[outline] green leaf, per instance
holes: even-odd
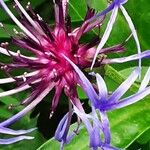
[[[79,97],[79,99],[87,99],[87,97],[81,87],[80,88],[78,85],[77,90]]]

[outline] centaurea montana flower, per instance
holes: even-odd
[[[26,140],[30,140],[34,138],[35,137],[27,136],[23,135],[31,132],[35,130],[37,128],[33,128],[28,130],[18,130],[18,131],[10,129],[6,127],[2,126],[0,126],[0,134],[4,134],[11,135],[17,136],[16,137],[1,139],[0,140],[0,144],[5,145],[6,144],[10,144],[23,140],[28,139]]]
[[[101,40],[98,38],[94,39],[92,42],[84,44],[80,44],[79,39],[80,41],[81,36],[87,32],[100,25],[104,18],[104,16],[98,18],[91,22],[87,23],[86,20],[87,20],[94,16],[94,10],[89,8],[84,22],[81,27],[72,30],[71,26],[70,19],[65,20],[69,16],[67,12],[68,4],[67,0],[54,0],[55,16],[55,26],[53,30],[49,25],[44,22],[40,16],[34,13],[32,9],[30,4],[28,3],[27,7],[27,11],[22,7],[18,0],[14,0],[17,11],[20,15],[20,22],[9,9],[3,0],[0,0],[0,5],[23,32],[16,32],[17,37],[12,37],[12,43],[17,46],[24,49],[28,50],[33,53],[34,57],[25,56],[20,53],[20,50],[16,53],[9,50],[6,43],[2,43],[0,49],[0,53],[10,56],[13,60],[13,62],[9,64],[5,64],[1,63],[1,68],[6,74],[10,76],[9,78],[0,79],[0,84],[9,83],[17,83],[17,87],[11,90],[0,93],[0,97],[14,94],[32,88],[33,90],[29,97],[22,101],[21,104],[26,105],[26,107],[16,115],[2,123],[4,125],[9,125],[17,120],[23,116],[37,105],[51,90],[55,88],[55,94],[52,101],[51,111],[50,118],[55,110],[59,102],[59,98],[63,90],[65,93],[78,109],[83,109],[78,97],[76,89],[78,83],[80,83],[73,68],[70,65],[62,56],[63,55],[67,56],[68,58],[83,70],[91,66],[91,63],[95,53],[97,43]],[[100,58],[96,60],[95,66],[98,66],[102,64],[119,63],[139,59],[150,56],[150,51],[146,51],[140,54],[135,55],[123,58],[109,59],[102,56],[102,54],[106,54],[109,52],[116,52],[124,50],[123,43],[115,46],[107,48],[102,49],[100,53]],[[26,73],[22,75],[18,76],[12,76],[11,71],[17,69],[26,69],[31,73]],[[0,26],[5,29],[5,27],[1,22]]]
[[[96,150],[97,150],[99,146],[101,148],[106,150],[111,149],[109,150],[117,149],[110,145],[111,139],[111,135],[110,131],[109,120],[107,116],[107,112],[113,110],[121,108],[132,104],[136,102],[137,102],[150,94],[150,86],[148,86],[148,84],[150,80],[150,67],[148,70],[143,80],[142,81],[138,91],[134,94],[128,97],[121,99],[119,99],[123,96],[136,80],[140,74],[140,69],[136,68],[126,80],[110,95],[108,93],[107,88],[105,82],[102,77],[98,74],[91,73],[96,77],[98,88],[98,95],[97,93],[90,82],[78,67],[70,60],[65,56],[64,57],[72,66],[75,70],[79,77],[81,81],[81,85],[90,101],[91,102],[92,112],[91,114],[85,114],[85,112],[82,112],[78,110],[75,106],[73,107],[74,113],[78,114],[77,115],[85,125],[89,135],[90,143],[90,147]],[[60,123],[57,130],[59,130],[60,131],[55,133],[55,138],[63,143],[62,145],[71,141],[70,134],[68,137],[69,127],[65,124],[68,118],[65,116]],[[101,129],[104,136],[104,142],[101,140],[100,135],[100,129]],[[91,119],[93,123],[93,129],[90,123]],[[68,132],[63,132],[66,127]],[[61,137],[59,133],[64,133]],[[76,134],[70,133],[74,136]],[[98,116],[100,116],[100,122]],[[67,142],[65,141],[67,138]]]

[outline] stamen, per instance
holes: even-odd
[[[68,85],[66,85],[63,87],[69,91],[69,89],[70,89]]]
[[[45,52],[46,55],[51,56],[55,58],[57,57],[51,52]]]
[[[107,55],[103,54],[99,54],[101,55],[98,55],[98,59],[99,57],[98,61],[99,63],[103,63],[102,62],[106,57],[107,59]]]
[[[23,79],[23,80],[25,83],[27,79],[26,78],[27,72],[24,72]]]
[[[74,54],[74,57],[79,58],[81,58],[81,55]]]
[[[2,66],[1,67],[2,70],[6,70],[8,66],[6,65]]]
[[[17,50],[18,57],[19,56],[20,56],[21,53],[20,50]]]
[[[26,36],[23,32],[19,32],[14,28],[13,30],[15,34],[21,38],[25,37]]]
[[[4,42],[6,43],[1,43],[1,47],[5,48],[6,50],[9,44],[8,42]]]
[[[54,111],[51,111],[49,117],[49,119],[51,119],[54,113]]]
[[[41,21],[43,20],[42,17],[38,14],[37,13],[38,20]]]
[[[26,9],[30,9],[29,8],[31,4],[32,3],[28,2],[26,8]]]
[[[19,106],[19,104],[17,105],[10,104],[8,107],[9,110],[13,110],[14,108]]]
[[[56,70],[57,69],[53,69],[53,73],[55,78],[59,75],[58,74]]]
[[[18,35],[19,33],[15,28],[13,29],[14,33]]]

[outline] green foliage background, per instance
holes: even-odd
[[[135,150],[139,148],[143,150],[150,150],[150,116],[150,96],[135,104],[125,108],[114,111],[109,113],[109,117],[111,124],[112,140],[112,144],[116,146],[130,150]],[[133,21],[137,30],[138,35],[141,43],[142,51],[150,49],[150,33],[149,31],[150,23],[149,19],[150,15],[150,7],[149,0],[129,0],[125,6]],[[137,62],[129,62],[131,63],[117,64],[110,66],[106,66],[103,68],[103,73],[109,90],[112,91],[119,85],[134,68],[137,64]],[[12,145],[6,146],[0,146],[0,149],[11,150],[9,149],[18,150],[26,150],[24,149],[33,150],[50,150],[59,149],[59,144],[52,139],[48,140],[44,139],[40,132],[38,130],[30,134],[36,138],[31,141],[23,141]],[[123,41],[129,36],[130,32],[127,23],[124,18],[120,11],[119,13],[113,31],[106,45],[107,46],[118,44]],[[44,20],[46,20],[49,24],[53,25],[54,23],[53,5],[52,0],[31,0],[31,3],[36,13],[40,14]],[[29,91],[26,93],[17,94],[11,97],[7,97],[1,98],[0,109],[0,115],[1,121],[11,116],[17,112],[22,108],[18,107],[11,111],[7,109],[10,104],[18,104],[20,100],[24,98],[28,93]],[[79,26],[82,22],[86,13],[86,1],[76,0],[70,0],[69,6],[69,10],[72,20],[73,27]],[[88,150],[88,137],[84,128],[80,133],[70,144],[65,147],[65,150]],[[30,118],[30,114],[29,114],[13,125],[12,128],[17,129],[27,129],[36,126],[37,117],[33,119]],[[123,53],[119,53],[108,56],[110,57],[118,57],[127,56],[136,53],[136,49],[135,44],[132,38],[126,45],[127,50]],[[10,19],[0,7],[0,22],[4,23],[9,31],[11,33],[13,28],[17,28],[16,26]],[[91,4],[96,11],[100,11],[106,7],[106,0],[93,0]],[[9,35],[0,28],[0,42],[10,41]],[[82,41],[88,42],[91,38],[97,34],[97,30],[95,30],[83,37]],[[142,62],[143,67],[142,74],[144,74],[150,64],[150,60],[148,58]],[[139,81],[137,81],[130,89],[127,94],[135,93],[138,89]],[[86,101],[86,97],[79,88],[79,94],[82,101]],[[17,17],[17,13],[13,10],[12,6],[13,2],[11,0],[7,0],[7,3],[10,7]],[[14,85],[5,86],[1,86],[1,91],[9,89]],[[0,55],[0,60],[4,62],[8,61],[7,57]],[[101,36],[105,29],[107,21],[106,21],[103,26],[101,30]],[[27,0],[22,0],[23,5],[27,4]],[[1,79],[4,76],[2,72],[0,72]],[[97,69],[96,71],[101,73],[101,69]],[[13,51],[17,49],[12,46]],[[49,96],[45,101],[50,100]],[[106,20],[110,19],[108,15]],[[4,138],[3,134],[1,137]],[[49,127],[51,130],[51,125]],[[25,51],[22,53],[26,53]]]

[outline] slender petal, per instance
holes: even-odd
[[[93,16],[93,17],[88,20],[88,22],[91,22],[96,19],[104,15],[105,15],[114,9],[114,7],[119,7],[126,3],[128,0],[113,0],[113,1],[106,9],[99,13]]]
[[[0,84],[2,84],[11,83],[16,81],[14,78],[18,79],[22,79],[26,77],[31,77],[37,74],[38,74],[39,71],[33,71],[35,72],[28,73],[25,75],[16,76],[13,78],[6,78],[0,79]]]
[[[20,92],[28,89],[31,88],[29,85],[23,85],[25,86],[21,86],[17,88],[7,91],[3,92],[0,93],[0,97],[2,97],[12,95],[16,93],[19,93]]]
[[[105,144],[104,146],[103,144],[103,150],[121,150],[118,148],[114,147],[109,144]]]
[[[126,80],[117,88],[109,98],[109,100],[108,98],[109,103],[113,103],[119,100],[127,91],[136,80],[140,74],[140,69],[138,68],[136,68]]]
[[[0,127],[0,133],[12,135],[20,135],[29,133],[35,130],[37,128],[33,128],[28,130],[17,130],[19,131],[14,130],[4,127]]]
[[[68,113],[67,113],[60,122],[55,132],[55,134],[54,138],[59,141],[61,142],[62,140],[62,138],[64,134],[64,132],[66,129],[67,124],[68,120]]]
[[[137,102],[150,94],[150,87],[147,88],[133,95],[128,97],[121,100],[117,103],[115,103],[105,106],[104,107],[105,110],[110,111],[116,109],[122,108],[129,105],[133,104]]]
[[[70,0],[62,0],[63,13],[64,17],[64,19],[67,14],[67,8],[69,1]]]
[[[87,130],[89,135],[90,141],[90,147],[92,148],[96,148],[101,147],[102,143],[101,137],[100,136],[101,124],[97,117],[87,114],[83,113],[85,112],[80,112],[76,106],[74,106],[74,111],[77,115],[82,121],[86,127]],[[91,119],[93,123],[93,126],[92,124],[89,119]]]
[[[96,19],[100,17],[105,15],[114,9],[115,3],[111,3],[106,9],[99,13],[95,15],[91,18],[88,20],[87,21],[87,22],[91,22]]]
[[[103,135],[104,133],[105,142],[106,144],[110,144],[111,140],[111,136],[110,129],[109,120],[106,113],[107,112],[99,111],[101,119],[102,125]]]
[[[108,59],[103,60],[103,62],[101,63],[105,64],[120,63],[122,63],[130,61],[136,60],[140,58],[142,59],[143,58],[150,58],[150,50],[147,50],[143,52],[139,55],[140,54],[137,54],[125,57],[120,58]]]
[[[11,144],[19,141],[26,140],[24,139],[29,140],[34,139],[34,137],[28,136],[20,136],[16,137],[7,139],[0,139],[0,144],[5,145]]]
[[[13,52],[9,50],[9,52],[5,49],[1,47],[0,48],[0,53],[1,53],[5,55],[10,56],[10,54],[13,56],[18,56],[18,53]],[[25,55],[20,54],[19,53],[20,57],[26,58],[30,60],[37,60],[37,58],[33,57],[23,56]]]
[[[121,5],[120,8],[128,23],[131,30],[133,36],[135,40],[138,52],[139,56],[141,53],[141,49],[140,44],[136,31],[133,23],[130,17],[125,8]],[[139,58],[139,66],[141,69],[141,58]]]
[[[52,102],[51,110],[54,111],[55,111],[56,108],[59,102],[59,101],[63,88],[62,86],[58,86],[55,88],[55,92]]]
[[[109,37],[112,30],[112,28],[115,22],[117,16],[118,10],[118,6],[115,6],[113,10],[112,9],[112,14],[108,23],[106,29],[102,38],[99,45],[98,45],[94,58],[92,63],[91,68],[92,69],[95,63],[97,56],[98,55],[100,51],[103,47],[107,41]]]
[[[107,88],[105,82],[102,77],[98,74],[96,74],[96,78],[99,91],[99,95],[101,100],[105,102],[106,101],[108,97],[107,98],[108,94],[107,96],[108,93]]]
[[[55,7],[55,16],[56,26],[59,25],[57,26],[62,26],[63,28],[65,19],[64,14],[63,5],[62,0],[53,0]]]

